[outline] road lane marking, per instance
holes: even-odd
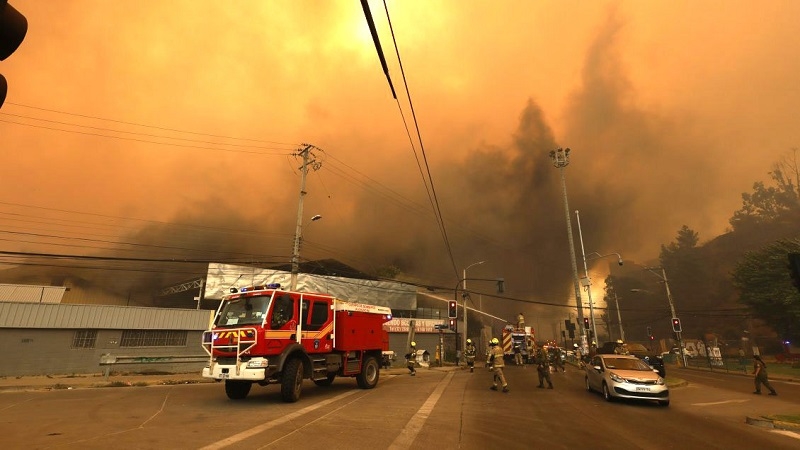
[[[453,372],[449,372],[439,384],[426,401],[409,421],[405,426],[403,430],[388,448],[390,450],[398,450],[411,448],[411,446],[427,420],[433,408],[438,401],[448,383],[449,383],[453,376]]]
[[[797,439],[800,439],[800,434],[791,431],[785,430],[770,430],[771,432],[779,434]]]
[[[725,404],[732,403],[742,403],[750,401],[745,399],[741,399],[739,400],[730,400],[714,402],[700,403],[693,403],[692,406],[709,406]]]
[[[315,410],[359,392],[356,390],[352,390],[327,400],[322,401],[282,417],[262,424],[229,437],[213,443],[201,448],[201,450],[214,450],[226,447],[242,441],[276,426],[283,424],[311,412]]]

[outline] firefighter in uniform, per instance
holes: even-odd
[[[465,354],[466,362],[471,372],[475,371],[474,370],[474,363],[476,355],[477,350],[473,343],[471,339],[467,339],[466,343]]]
[[[523,362],[521,348],[519,344],[515,343],[513,347],[513,351],[515,360],[515,364],[519,366],[523,365]]]
[[[580,347],[577,343],[573,343],[573,350],[575,358],[579,367],[582,369],[586,366],[584,366],[583,354]]]
[[[553,385],[551,380],[548,354],[543,348],[539,348],[537,354],[536,360],[537,364],[537,370],[539,382],[538,388],[544,388],[544,381],[546,380],[548,384],[548,389],[553,389]]]
[[[493,338],[490,342],[490,349],[487,361],[487,367],[494,371],[493,380],[493,386],[489,389],[494,390],[498,390],[498,378],[502,385],[502,392],[506,393],[509,392],[508,386],[503,372],[504,364],[504,355],[503,348],[499,345],[499,341],[497,338]]]
[[[553,349],[553,354],[554,370],[556,373],[560,370],[561,372],[565,372],[565,367],[561,357],[562,353],[561,354],[561,349],[557,347]]]
[[[415,367],[417,351],[416,350],[416,343],[412,340],[410,349],[406,355],[407,367],[410,372],[410,376],[415,376],[416,372]]]

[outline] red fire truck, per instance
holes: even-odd
[[[303,379],[311,379],[318,386],[329,386],[336,376],[355,377],[360,388],[371,389],[377,385],[383,350],[388,350],[388,334],[382,325],[391,319],[391,310],[386,307],[342,301],[329,295],[281,290],[278,284],[233,289],[223,297],[211,328],[203,333],[202,346],[209,355],[209,364],[203,369],[202,376],[225,382],[225,392],[230,399],[244,399],[254,383],[261,385],[280,384],[281,398],[287,402],[296,402],[300,397]]]

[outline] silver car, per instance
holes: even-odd
[[[593,357],[590,364],[586,366],[586,375],[585,380],[587,391],[600,391],[608,402],[618,398],[649,400],[653,400],[664,406],[669,406],[669,390],[664,380],[656,371],[643,361],[635,356],[629,355],[621,355],[601,354]]]

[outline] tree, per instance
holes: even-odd
[[[710,302],[715,285],[710,275],[709,264],[702,247],[698,247],[699,234],[684,224],[677,234],[675,242],[661,246],[660,262],[666,273],[676,309],[680,311],[686,311],[688,306],[695,310],[710,309],[714,307]],[[698,320],[686,320],[683,325],[687,332],[696,332],[705,327]]]
[[[800,293],[793,287],[788,268],[787,253],[800,252],[800,238],[780,240],[759,250],[745,253],[744,257],[739,261],[733,273],[733,282],[740,295],[740,301],[750,307],[754,317],[762,320],[776,331],[782,339],[794,341],[800,340]]]
[[[769,174],[775,186],[767,186],[762,182],[754,183],[752,193],[742,193],[743,204],[741,209],[735,212],[729,222],[735,231],[740,231],[766,223],[777,222],[783,220],[796,220],[800,211],[800,196],[798,196],[798,184],[800,184],[800,169],[797,157],[797,150],[795,147],[790,155],[786,155],[779,161],[773,165],[773,169]]]

